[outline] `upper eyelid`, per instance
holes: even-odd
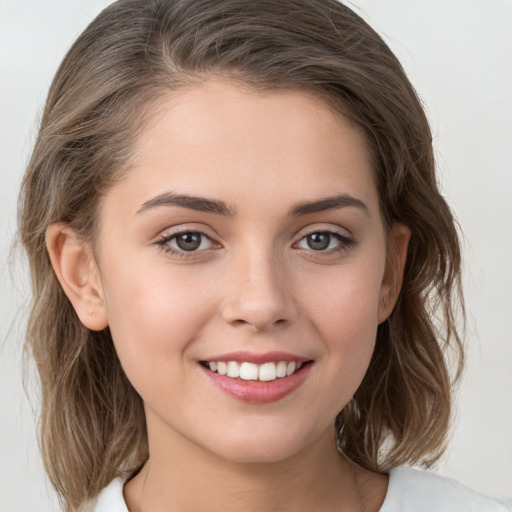
[[[328,226],[314,225],[316,226],[306,227],[301,229],[296,233],[294,238],[301,239],[315,233],[329,233],[340,236],[347,239],[353,239],[353,234],[349,229],[339,226]]]
[[[213,241],[219,237],[217,235],[212,229],[202,225],[197,227],[193,225],[187,224],[183,224],[175,226],[171,226],[161,230],[157,236],[160,240],[164,238],[168,239],[181,234],[188,233],[198,233],[203,235],[209,239]]]
[[[205,237],[211,242],[215,244],[218,244],[214,238],[203,231],[199,230],[191,229],[180,229],[182,230],[177,230],[169,233],[160,235],[159,240],[162,244],[163,243],[167,242],[181,235],[189,233],[198,234]]]
[[[354,242],[353,237],[338,231],[328,230],[314,230],[299,237],[295,243],[294,241],[294,245],[300,242],[309,236],[318,233],[324,233],[332,236],[337,239],[340,243],[344,243],[346,244]]]

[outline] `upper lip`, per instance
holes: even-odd
[[[203,361],[227,362],[231,361],[242,362],[248,362],[256,364],[262,364],[270,362],[277,362],[281,361],[290,362],[300,362],[304,363],[312,359],[303,357],[290,353],[280,351],[276,351],[261,353],[242,351],[238,351],[214,356],[203,359]]]

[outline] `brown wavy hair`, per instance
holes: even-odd
[[[460,286],[460,252],[457,225],[437,186],[431,132],[421,104],[401,65],[379,35],[353,11],[335,0],[119,0],[104,10],[82,33],[63,60],[50,89],[33,153],[23,180],[19,206],[19,232],[29,258],[33,287],[33,302],[26,335],[26,347],[37,363],[42,389],[40,441],[46,472],[68,510],[75,511],[118,475],[139,468],[148,457],[147,436],[142,401],[125,376],[115,352],[109,330],[95,332],[83,327],[55,277],[45,245],[45,232],[50,223],[67,222],[84,240],[94,241],[99,200],[126,171],[133,143],[154,103],[163,94],[219,74],[254,89],[289,89],[315,93],[357,125],[364,133],[372,157],[379,190],[382,215],[387,225],[400,221],[412,230],[402,290],[390,318],[379,327],[376,347],[367,374],[352,400],[336,418],[339,447],[346,455],[369,470],[382,471],[390,466],[406,464],[432,464],[444,450],[450,415],[452,379],[447,356],[454,349],[456,368],[462,368],[463,350],[455,319],[463,303]]]

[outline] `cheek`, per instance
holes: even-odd
[[[378,316],[380,296],[380,287],[383,265],[374,263],[338,269],[320,282],[317,278],[306,281],[304,290],[317,290],[313,293],[303,293],[305,308],[308,312],[314,329],[324,341],[324,346],[331,363],[329,367],[334,379],[344,379],[343,383],[354,392],[366,372],[374,349],[378,324]]]
[[[155,372],[157,366],[169,364],[171,359],[179,360],[202,327],[209,319],[215,310],[212,300],[213,295],[202,280],[194,280],[184,268],[177,272],[169,272],[169,268],[149,266],[141,272],[128,266],[105,269],[104,292],[110,330],[120,359],[129,378],[133,375]]]
[[[380,261],[376,261],[372,259],[352,265],[342,266],[322,275],[311,275],[302,280],[303,285],[301,292],[303,300],[308,302],[308,307],[316,312],[313,316],[317,319],[317,324],[332,332],[338,331],[347,335],[352,334],[357,338],[357,332],[367,327],[374,328],[377,324],[381,290],[381,284],[384,266]]]

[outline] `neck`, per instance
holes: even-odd
[[[324,436],[301,452],[283,460],[260,463],[238,462],[227,460],[188,442],[172,443],[156,443],[150,438],[150,461],[139,474],[126,485],[125,498],[131,512],[205,510],[210,512],[251,511],[326,511],[331,510],[356,512],[366,510],[361,501],[361,491],[358,487],[358,470],[337,452],[333,432],[325,432]]]

